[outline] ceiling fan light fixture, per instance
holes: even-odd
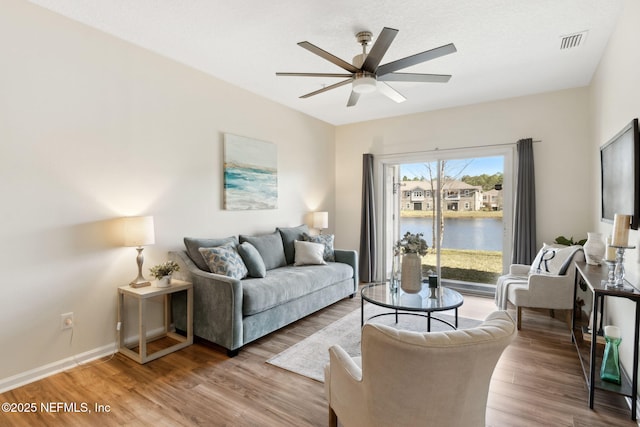
[[[360,94],[370,93],[376,91],[377,87],[377,83],[375,77],[369,76],[365,76],[363,77],[357,78],[353,81],[352,88],[353,91]]]

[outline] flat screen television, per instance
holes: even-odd
[[[640,187],[640,136],[638,126],[638,120],[636,117],[600,149],[601,169],[601,220],[607,222],[613,222],[615,213],[632,215],[631,228],[637,229],[640,216],[640,199],[639,195]]]

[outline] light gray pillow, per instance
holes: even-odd
[[[307,225],[304,224],[296,227],[282,228],[277,228],[277,230],[280,234],[282,239],[284,248],[285,256],[287,264],[294,264],[295,253],[294,240],[303,240],[303,234],[308,233],[309,229]]]
[[[322,265],[327,263],[323,260],[324,244],[297,240],[294,242],[295,250],[295,259],[294,266],[313,265]]]
[[[247,276],[248,271],[234,245],[230,243],[229,244],[222,246],[207,248],[200,248],[199,250],[209,269],[213,273],[224,275],[237,279],[242,279]]]
[[[266,268],[263,259],[258,251],[251,243],[247,242],[242,242],[237,248],[238,252],[242,258],[248,270],[248,275],[252,277],[260,278],[264,278],[266,275]]]
[[[263,260],[267,271],[276,268],[281,267],[286,265],[286,261],[284,251],[282,239],[278,231],[267,235],[253,236],[240,235],[240,243],[249,242],[256,248]]]
[[[185,237],[184,242],[187,252],[192,261],[198,266],[198,268],[204,271],[210,271],[201,254],[198,249],[202,247],[208,248],[211,247],[218,247],[230,243],[232,243],[235,247],[238,243],[238,239],[234,235],[226,238],[193,238]]]

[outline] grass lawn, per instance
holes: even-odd
[[[464,250],[446,249],[441,249],[441,272],[443,278],[478,283],[491,284],[495,284],[497,279],[502,273],[502,253],[497,251]],[[423,275],[426,275],[427,271],[431,270],[435,271],[436,255],[430,253],[422,258]]]

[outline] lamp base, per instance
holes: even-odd
[[[142,276],[142,267],[144,259],[143,254],[142,256],[143,247],[139,247],[135,249],[139,252],[136,259],[138,268],[138,274],[136,278],[129,285],[134,288],[138,288],[148,286],[152,284]]]
[[[148,286],[149,286],[152,284],[148,281],[134,281],[130,283],[130,286],[134,288],[138,288]]]

